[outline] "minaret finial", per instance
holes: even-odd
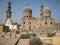
[[[8,0],[8,2],[11,2],[11,0]]]
[[[41,2],[41,7],[40,5],[41,11],[40,9],[41,13],[40,15],[42,16],[42,11],[44,7],[42,1]]]
[[[27,5],[28,6],[29,6],[28,2]]]
[[[7,18],[11,18],[11,2],[9,0],[7,9],[6,14],[7,12]]]

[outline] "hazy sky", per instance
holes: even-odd
[[[13,17],[11,17],[13,21],[19,23],[20,25],[21,21],[21,17],[23,17],[23,10],[26,5],[29,4],[32,9],[32,16],[34,17],[38,17],[36,18],[40,17],[40,7],[42,3],[43,5],[50,8],[52,13],[51,12],[52,18],[53,18],[57,21],[55,22],[60,22],[60,0],[10,0],[11,2],[11,6],[12,10],[11,8],[12,14],[11,16]],[[8,0],[0,0],[0,24],[6,23],[5,22],[6,17],[6,13],[8,2]]]

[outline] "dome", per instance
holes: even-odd
[[[28,5],[24,7],[24,11],[31,11],[32,10],[30,6]]]
[[[44,7],[42,11],[43,12],[51,12],[51,11],[48,7]]]

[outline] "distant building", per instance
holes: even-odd
[[[4,33],[9,32],[9,27],[8,26],[0,25],[0,33],[6,32]]]

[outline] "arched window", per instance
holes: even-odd
[[[50,24],[53,24],[53,22],[50,22]]]
[[[25,22],[24,23],[25,25]]]
[[[29,17],[30,17],[30,16],[29,15]]]
[[[31,22],[28,23],[31,24]]]
[[[27,17],[28,17],[28,16],[27,15]]]
[[[45,26],[47,23],[48,22],[45,22]]]

